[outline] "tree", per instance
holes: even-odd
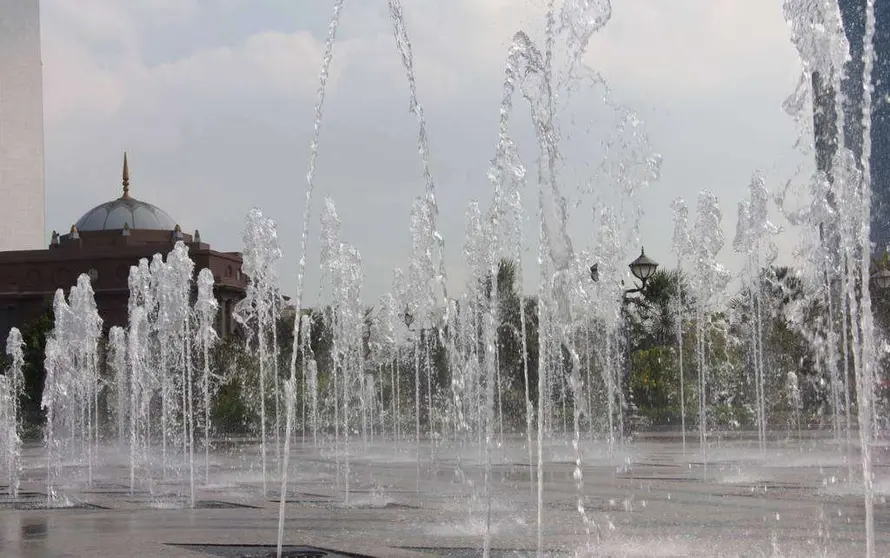
[[[44,364],[44,356],[47,337],[54,328],[53,312],[49,310],[37,319],[30,322],[23,327],[21,332],[25,345],[24,353],[25,361],[24,370],[25,392],[22,404],[23,418],[25,425],[25,436],[30,437],[40,435],[36,428],[43,424],[44,418],[41,403],[45,377]]]
[[[819,373],[814,350],[807,338],[806,328],[817,327],[822,308],[817,298],[808,301],[803,280],[791,267],[771,266],[761,271],[756,291],[749,286],[743,287],[737,296],[728,303],[733,316],[731,333],[738,342],[740,350],[753,344],[752,336],[760,335],[762,355],[757,355],[748,350],[745,356],[739,355],[739,360],[746,363],[742,370],[753,370],[753,358],[763,358],[764,386],[767,424],[784,423],[784,419],[791,411],[786,391],[788,373],[797,376],[805,411],[815,411],[824,401],[825,395],[820,387],[823,379]],[[752,405],[757,398],[752,389],[744,389],[742,398],[746,404]],[[760,324],[756,323],[756,304],[760,305]]]
[[[229,337],[223,342],[216,345],[213,349],[214,368],[223,378],[213,405],[211,419],[217,432],[224,433],[243,433],[248,432],[250,428],[259,419],[245,402],[243,393],[248,387],[244,379],[251,376],[244,373],[245,368],[255,364],[245,353],[243,345],[236,337]]]
[[[497,353],[498,365],[501,376],[501,394],[504,399],[502,403],[505,416],[514,421],[516,425],[525,425],[526,398],[525,375],[527,369],[529,388],[529,400],[534,403],[537,397],[537,361],[538,347],[537,324],[537,303],[535,299],[521,296],[521,287],[518,283],[518,263],[508,259],[502,259],[498,262],[497,277]],[[491,276],[485,279],[484,291],[490,302],[492,294]],[[525,320],[525,344],[522,336],[523,312]]]
[[[678,309],[683,309],[683,315],[691,315],[691,300],[686,275],[680,270],[659,270],[650,277],[638,297],[628,298],[624,314],[628,324],[629,340],[630,375],[628,386],[641,413],[653,423],[679,422],[680,410],[679,362],[677,346],[677,331]],[[685,391],[687,400],[692,392],[690,382],[695,375],[687,373],[684,378],[688,385]],[[684,337],[686,346],[691,350],[688,341],[693,338],[689,331]],[[685,356],[685,362],[693,362],[690,354]]]
[[[630,323],[633,350],[675,346],[677,342],[677,321],[678,297],[682,297],[684,313],[688,315],[691,311],[691,300],[687,277],[683,272],[675,269],[667,271],[659,270],[650,277],[636,302],[630,302],[631,306],[627,313]]]

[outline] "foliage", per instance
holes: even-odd
[[[532,351],[532,346],[537,347],[537,325],[536,304],[530,299],[523,300],[517,280],[517,264],[509,260],[500,260],[498,268],[498,326],[497,331],[498,353],[498,365],[501,371],[503,384],[501,393],[505,400],[503,404],[504,412],[517,424],[525,424],[526,397],[525,388],[527,369],[529,386],[529,396],[532,401],[536,401],[537,385],[537,350]],[[524,310],[525,315],[527,362],[523,358],[522,314]]]
[[[798,412],[788,395],[789,373],[798,379],[804,423],[820,419],[827,405],[826,326],[831,320],[822,295],[807,291],[798,273],[787,267],[764,268],[757,286],[743,288],[721,310],[705,315],[705,356],[709,424],[721,428],[746,428],[753,425],[755,404],[753,336],[759,333],[762,342],[769,427],[788,424],[788,415]],[[622,315],[624,321],[617,331],[611,331],[595,316],[577,316],[579,326],[572,341],[588,394],[586,424],[598,428],[607,423],[607,375],[628,373],[625,387],[648,424],[677,426],[680,421],[680,356],[684,366],[686,422],[689,427],[698,422],[699,376],[694,305],[688,278],[682,271],[656,271],[641,291],[629,294]],[[496,291],[490,277],[481,284],[482,305],[497,301],[497,361],[501,384],[496,408],[503,408],[505,427],[525,428],[526,410],[537,406],[539,353],[538,299],[522,294],[517,262],[502,259],[498,266]],[[375,374],[381,399],[390,402],[399,392],[401,409],[413,408],[415,373],[413,338],[420,340],[422,362],[428,362],[432,372],[432,385],[428,387],[424,373],[419,390],[424,402],[429,394],[436,405],[433,419],[450,414],[450,330],[413,330],[379,363],[369,349],[374,309],[364,311],[363,344],[366,374]],[[211,413],[215,428],[221,432],[247,432],[258,428],[257,410],[244,402],[256,399],[257,355],[245,350],[239,339],[231,337],[213,348],[214,369],[223,379]],[[289,378],[296,317],[307,317],[311,325],[310,350],[317,365],[320,406],[330,388],[333,338],[331,307],[302,310],[278,319],[274,337],[280,351],[277,379]],[[25,342],[25,395],[23,405],[26,424],[41,424],[40,402],[43,386],[43,351],[54,321],[50,312],[21,329]],[[562,400],[553,406],[554,423],[565,413],[570,422],[574,402],[567,380],[573,357],[567,347],[561,347],[548,365],[563,369],[551,377],[550,393]],[[303,413],[307,386],[303,386],[304,347],[299,345],[294,359],[298,384],[298,416]],[[879,331],[885,331],[890,318],[890,297],[875,297],[875,316]],[[274,408],[274,394],[268,393],[267,409]],[[426,421],[427,408],[423,404],[421,420]],[[682,330],[682,348],[677,344]]]
[[[44,366],[44,355],[47,337],[54,327],[52,311],[49,311],[37,319],[25,325],[21,332],[25,344],[24,353],[25,361],[24,368],[25,392],[22,407],[24,424],[36,427],[42,424],[44,420],[43,412],[40,407],[45,377]],[[25,435],[29,438],[40,434],[35,430],[30,431],[26,429]]]
[[[679,422],[680,394],[679,369],[676,348],[663,346],[648,348],[633,352],[631,365],[632,371],[629,383],[634,399],[641,413],[653,420]],[[659,411],[666,408],[677,408],[677,417],[666,417]],[[693,384],[685,377],[687,406],[691,402],[689,395],[692,391]]]
[[[789,267],[770,267],[762,271],[759,281],[759,289],[753,289],[749,286],[742,288],[737,297],[730,301],[729,306],[733,315],[732,336],[739,340],[738,357],[745,370],[753,371],[745,376],[748,381],[740,390],[746,404],[753,408],[755,400],[753,372],[757,355],[755,338],[759,338],[761,342],[768,425],[783,422],[790,411],[786,386],[788,374],[793,373],[799,380],[805,408],[812,414],[825,403],[825,393],[820,387],[824,379],[815,359],[816,350],[808,340],[806,329],[822,322],[816,318],[823,312],[816,297],[807,297],[802,279]]]
[[[646,349],[655,347],[676,345],[678,297],[683,301],[684,315],[688,316],[692,314],[691,298],[688,280],[683,272],[679,270],[663,271],[659,270],[650,277],[641,293],[641,297],[635,299],[628,297],[629,308],[625,314],[630,323],[632,345],[636,348]]]

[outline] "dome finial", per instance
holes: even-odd
[[[127,152],[125,150],[124,154],[122,176],[123,193],[122,198],[126,199],[130,197],[129,190],[129,173],[127,156]]]

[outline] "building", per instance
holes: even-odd
[[[11,326],[21,327],[51,311],[54,293],[58,288],[69,289],[84,272],[91,277],[97,305],[106,330],[112,326],[125,326],[128,320],[129,270],[143,258],[150,260],[156,252],[166,256],[180,240],[187,245],[197,273],[202,268],[210,268],[216,281],[215,294],[221,308],[217,318],[217,331],[224,336],[233,333],[236,327],[231,315],[235,304],[244,297],[247,282],[241,271],[241,253],[215,251],[201,239],[198,230],[192,235],[183,233],[179,225],[162,209],[131,197],[128,162],[124,155],[122,196],[88,210],[65,234],[52,233],[52,240],[46,249],[0,252],[0,334],[4,340]]]
[[[871,81],[874,89],[872,93],[871,132],[872,150],[870,159],[872,199],[871,212],[871,239],[876,252],[884,252],[890,244],[890,4],[883,2],[875,2],[876,27],[873,42],[875,54]],[[850,47],[851,60],[847,65],[845,88],[846,104],[845,141],[858,158],[862,152],[862,139],[863,59],[866,19],[865,12],[866,0],[839,0],[843,23]]]
[[[870,159],[872,200],[871,211],[871,240],[875,251],[884,252],[890,244],[890,2],[875,2],[876,29],[873,42],[875,53],[871,82],[873,86],[871,120],[871,134],[872,150]],[[866,21],[866,0],[838,0],[844,28],[850,47],[850,60],[846,66],[843,86],[845,121],[844,137],[846,146],[860,159],[862,152],[862,116],[864,63],[863,58]]]
[[[0,250],[34,250],[45,246],[45,210],[42,65],[40,47],[39,0],[0,0],[0,201]]]

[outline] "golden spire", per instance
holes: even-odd
[[[129,191],[129,173],[127,155],[126,150],[124,153],[123,168],[122,175],[123,193],[122,198],[127,200],[130,196]]]

